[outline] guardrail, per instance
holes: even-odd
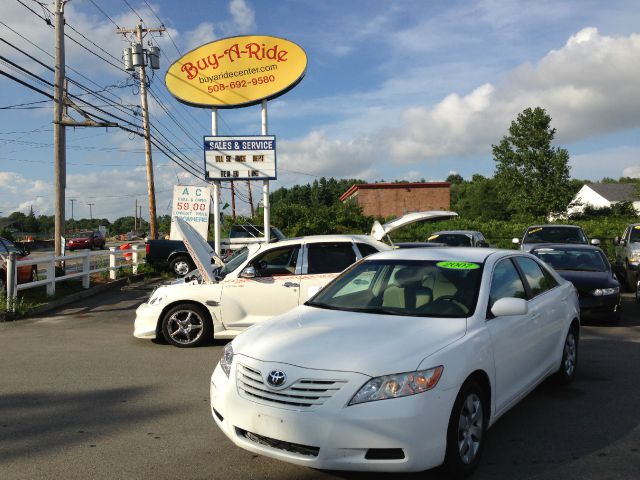
[[[86,289],[90,288],[90,274],[108,271],[110,280],[115,280],[119,269],[131,266],[133,274],[136,274],[140,264],[144,263],[139,254],[144,251],[144,245],[134,245],[130,248],[122,250],[115,247],[109,247],[109,251],[93,251],[87,250],[83,252],[65,255],[40,258],[33,258],[22,260],[18,260],[15,252],[10,253],[6,265],[6,285],[7,311],[13,310],[18,291],[29,289],[44,285],[46,286],[46,296],[54,296],[56,282],[77,278],[82,278],[82,287]],[[45,279],[18,284],[17,279],[18,267],[22,266],[39,265],[46,265],[44,269]],[[60,262],[68,262],[77,260],[81,265],[81,270],[56,277],[56,264]],[[92,268],[91,259],[99,257],[109,257],[109,266]],[[119,258],[124,258],[124,262],[118,263]]]

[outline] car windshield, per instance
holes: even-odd
[[[602,254],[596,250],[591,250],[564,248],[541,248],[533,251],[532,253],[549,265],[558,270],[588,271],[597,272],[607,271],[608,267]]]
[[[629,240],[631,243],[640,242],[640,226],[634,226],[630,234],[630,240]]]
[[[231,256],[226,259],[223,267],[221,268],[220,273],[223,276],[228,274],[235,270],[242,264],[246,261],[249,251],[247,247],[243,247],[243,248],[236,250]]]
[[[444,259],[440,261],[372,260],[358,263],[343,273],[306,303],[306,305],[335,310],[352,311],[377,314],[429,317],[468,317],[474,312],[482,271],[482,264],[471,262],[449,261]]]
[[[91,236],[92,232],[88,231],[83,231],[81,232],[76,232],[70,233],[69,232],[68,237],[72,239],[81,238],[86,238]]]
[[[549,226],[545,227],[532,227],[528,229],[523,239],[523,243],[565,243],[588,244],[587,238],[586,237],[581,229],[576,227],[556,226]]]
[[[427,241],[431,243],[440,243],[445,244],[449,246],[472,246],[471,236],[466,234],[458,233],[447,233],[443,234],[434,234],[429,237]]]

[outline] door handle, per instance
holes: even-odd
[[[295,287],[299,287],[299,284],[294,282],[286,282],[282,285],[285,287],[290,288]]]

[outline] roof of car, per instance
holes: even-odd
[[[429,260],[452,261],[460,261],[482,263],[492,254],[517,254],[522,255],[521,251],[487,248],[457,247],[437,247],[435,248],[422,248],[398,249],[377,253],[367,258],[371,259],[386,260]]]
[[[385,244],[376,240],[369,235],[347,234],[329,234],[327,235],[314,235],[291,238],[280,240],[276,243],[269,244],[269,246],[285,246],[302,242],[309,243],[332,242],[342,242],[347,241],[362,242],[372,244]]]
[[[443,231],[438,231],[433,233],[432,235],[454,234],[462,234],[466,235],[469,234],[474,235],[472,234],[480,233],[479,231],[465,230],[445,230]]]
[[[526,230],[528,230],[534,228],[543,228],[552,227],[571,228],[575,228],[579,229],[583,228],[577,225],[559,224],[542,224],[540,225],[532,225],[526,228]]]

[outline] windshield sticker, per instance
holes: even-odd
[[[536,229],[532,229],[527,232],[529,234],[535,233],[543,230],[543,228],[534,228]]]
[[[435,239],[439,237],[439,235],[435,234],[437,235],[434,235],[430,236],[427,240],[429,241]],[[636,228],[638,228],[637,226]]]
[[[436,265],[441,268],[452,269],[460,269],[464,270],[477,269],[481,266],[475,263],[456,261],[444,261],[442,262],[438,262]]]

